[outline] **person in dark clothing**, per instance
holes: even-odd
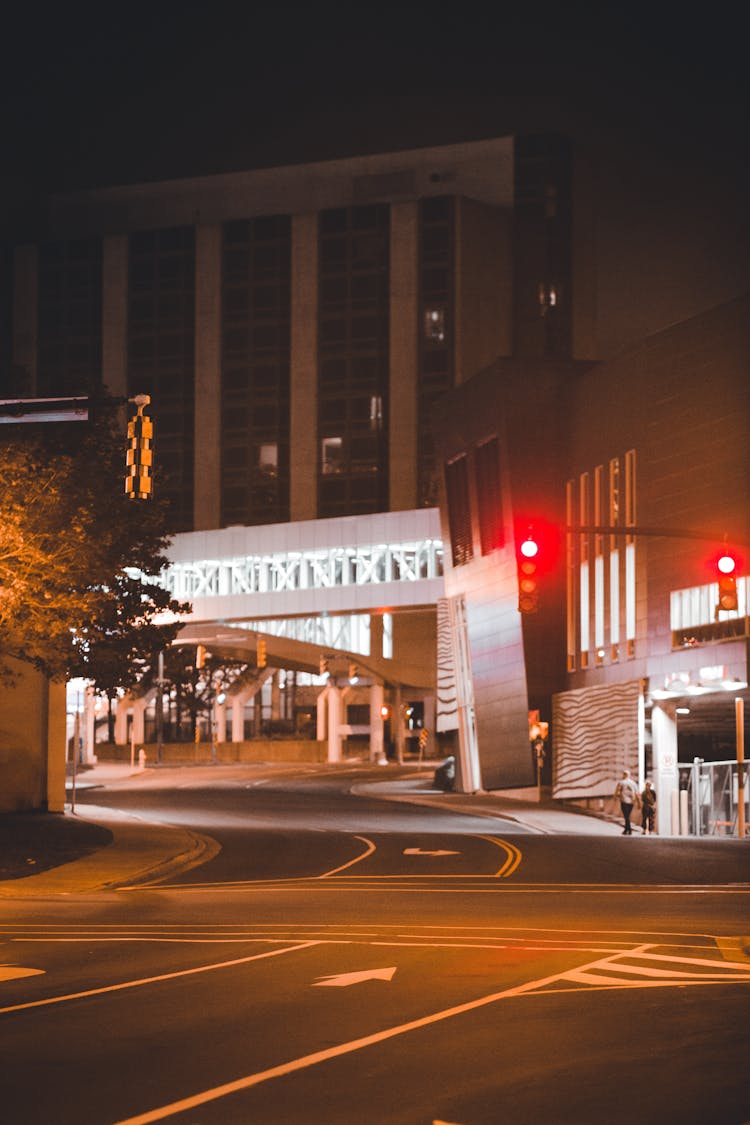
[[[656,794],[651,782],[646,780],[644,789],[641,794],[642,818],[642,827],[644,835],[653,834],[655,830],[655,820]]]

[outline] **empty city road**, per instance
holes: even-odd
[[[496,817],[449,809],[405,778],[397,800],[383,800],[382,769],[252,768],[155,771],[78,795],[82,805],[105,805],[209,835],[216,843],[208,862],[158,880],[94,893],[0,898],[0,1104],[6,1125],[122,1125],[162,1121],[183,1125],[438,1125],[623,1122],[739,1125],[750,1120],[748,1003],[750,999],[750,890],[746,842],[622,837],[612,828],[599,834],[551,834],[503,809]]]

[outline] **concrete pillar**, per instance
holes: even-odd
[[[143,743],[145,731],[145,713],[148,701],[148,697],[141,697],[133,701],[132,707],[133,717],[132,738],[135,743]]]
[[[216,741],[222,743],[226,742],[227,724],[227,709],[226,702],[222,703],[215,703],[215,737]]]
[[[290,395],[291,399],[290,446],[293,451],[290,466],[290,518],[292,522],[317,518],[317,486],[319,459],[317,417],[318,275],[318,220],[316,214],[294,215],[292,222],[291,343]]]
[[[123,695],[117,702],[115,714],[114,732],[115,736],[115,743],[118,745],[125,745],[128,741],[128,726],[127,722],[129,709],[132,707],[132,698],[128,695]]]
[[[195,327],[195,438],[194,493],[194,530],[214,529],[218,526],[221,504],[220,487],[221,392],[221,225],[202,225],[196,226]]]
[[[392,715],[392,734],[395,741],[396,751],[396,757],[399,764],[403,764],[405,747],[405,737],[402,695],[401,686],[399,683],[395,688],[394,695],[394,703]]]
[[[37,346],[38,324],[38,252],[36,246],[20,246],[15,248],[13,264],[12,363],[25,371],[28,376],[28,381],[25,385],[28,394],[34,396],[37,392]]]
[[[318,694],[316,702],[316,737],[318,741],[324,741],[327,736],[327,695],[330,685],[326,685]]]
[[[84,718],[83,741],[83,759],[85,763],[94,764],[98,761],[95,751],[95,707],[96,701],[94,688],[89,684],[84,691]]]
[[[384,699],[384,689],[382,683],[374,683],[370,689],[370,761],[379,762],[385,758],[384,747],[384,724],[382,710]]]
[[[128,270],[128,240],[126,235],[110,235],[103,238],[102,251],[102,382],[113,396],[128,396],[127,365]],[[133,393],[140,393],[137,387]]]
[[[424,727],[428,732],[428,738],[425,749],[426,754],[431,754],[436,745],[436,700],[433,694],[428,694],[423,697],[424,719]]]
[[[417,333],[420,329],[418,303],[418,213],[416,201],[391,204],[390,277],[389,437],[389,490],[391,510],[411,510],[417,507],[417,474],[416,453],[417,431]]]
[[[342,740],[341,729],[342,704],[340,691],[335,685],[329,685],[327,694],[328,710],[328,763],[335,763],[342,761]]]
[[[274,672],[271,683],[271,720],[277,720],[281,718],[281,696],[279,680],[279,672]]]
[[[380,657],[384,656],[383,649],[384,625],[383,617],[381,614],[370,615],[370,655]]]
[[[232,730],[232,743],[244,741],[244,717],[246,701],[252,693],[251,689],[231,696]]]
[[[656,829],[658,834],[667,835],[678,835],[680,830],[678,816],[672,816],[679,789],[677,727],[674,703],[654,703],[651,722],[652,727],[653,781],[657,799]]]

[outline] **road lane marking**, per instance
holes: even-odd
[[[365,970],[319,977],[312,986],[325,987],[344,987],[370,980],[376,980],[391,981],[398,967]]]
[[[376,845],[370,839],[358,835],[353,838],[360,840],[367,845],[366,851],[344,864],[321,875],[316,877],[318,879],[328,878],[364,860],[376,850]]]
[[[272,1079],[284,1077],[308,1068],[364,1049],[403,1035],[479,1009],[506,999],[527,995],[543,996],[558,991],[548,987],[570,978],[570,972],[558,973],[494,993],[346,1042],[290,1060],[285,1063],[254,1073],[164,1105],[139,1115],[118,1121],[114,1125],[147,1125],[212,1102],[232,1094],[242,1092]],[[572,970],[581,973],[593,971],[604,963],[599,959]],[[638,984],[633,982],[628,987],[666,986],[668,982],[643,981]],[[680,978],[670,983],[678,985],[705,983],[706,978],[687,981]],[[750,971],[742,979],[750,983]],[[610,983],[607,987],[623,987],[615,983]],[[711,979],[709,983],[721,983]],[[736,978],[721,978],[725,981]],[[634,951],[628,951],[630,957]]]
[[[739,961],[750,961],[750,937],[746,936],[738,937],[716,937],[715,942],[722,955],[726,960]]]
[[[686,957],[648,952],[654,948],[652,944],[644,944],[635,949],[609,955],[597,962],[561,973],[561,979],[582,985],[615,989],[654,987],[694,984],[750,983],[750,966],[708,958]]]
[[[461,855],[461,851],[443,850],[423,850],[417,847],[403,849],[403,855],[424,856],[430,857],[435,856]]]
[[[515,872],[520,864],[522,857],[521,851],[514,845],[502,839],[488,836],[480,837],[480,838],[488,841],[506,851],[507,858],[505,863],[496,873],[495,877],[506,878]]]
[[[69,994],[36,1000],[0,1008],[0,1015],[17,1011],[66,1002],[166,981],[235,966],[300,950],[322,944],[320,941],[310,940],[290,946],[231,960],[153,976]]]
[[[27,968],[11,965],[0,965],[0,982],[8,981],[38,975],[45,975],[45,970],[33,968]]]

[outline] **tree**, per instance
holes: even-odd
[[[125,442],[118,427],[115,404],[102,399],[89,423],[10,426],[0,442],[0,673],[6,682],[13,680],[7,657],[29,663],[53,679],[83,677],[108,694],[136,683],[159,650],[169,644],[180,628],[173,615],[190,611],[188,605],[175,601],[155,580],[167,561],[166,507],[159,500],[139,501],[126,497],[123,484]],[[173,618],[167,625],[158,623],[163,615]]]

